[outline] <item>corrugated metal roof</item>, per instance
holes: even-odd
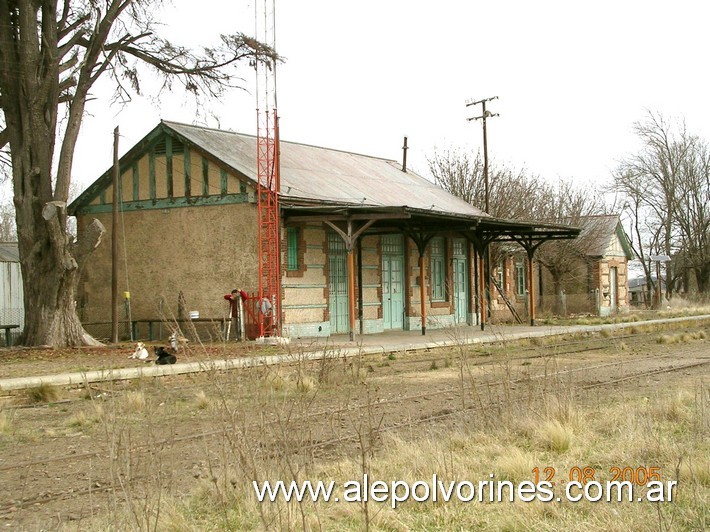
[[[400,164],[391,160],[297,143],[282,141],[280,142],[281,196],[287,200],[305,199],[339,204],[414,208],[477,217],[489,217],[486,213],[472,206],[411,171],[402,172]],[[167,121],[163,124],[249,178],[256,182],[256,140],[254,136]]]
[[[0,242],[0,262],[19,262],[19,253],[18,244],[15,242]]]
[[[623,230],[618,232],[620,221],[619,215],[601,215],[581,217],[577,223],[583,228],[580,234],[580,241],[586,246],[585,253],[589,256],[604,256],[608,249],[612,239],[618,237],[626,255],[629,259],[634,258]]]

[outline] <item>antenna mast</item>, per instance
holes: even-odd
[[[267,58],[264,62],[256,61],[257,135],[257,189],[259,276],[259,299],[258,308],[260,336],[280,336],[281,321],[280,264],[279,241],[280,241],[279,206],[278,202],[280,190],[278,121],[276,91],[276,61]],[[255,3],[256,39],[275,50],[275,0],[264,0]],[[259,13],[259,3],[263,11]]]

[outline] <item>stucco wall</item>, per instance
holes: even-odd
[[[222,296],[236,286],[250,292],[258,289],[257,234],[257,215],[253,187],[195,150],[177,144],[171,158],[164,150],[150,156],[158,139],[143,154],[123,167],[120,179],[120,214],[118,228],[118,288],[123,302],[123,292],[130,292],[131,319],[152,319],[178,317],[178,295],[183,294],[186,311],[198,311],[203,318],[224,318],[227,307]],[[79,238],[88,223],[97,217],[108,230],[103,242],[93,255],[81,278],[78,297],[80,316],[84,322],[102,322],[111,320],[111,250],[112,218],[110,209],[114,188],[109,184],[88,203],[85,213],[77,215]],[[192,201],[215,202],[196,206],[175,203],[188,197]],[[172,197],[168,197],[168,169],[172,175]],[[122,305],[118,319],[126,319]]]
[[[255,204],[244,203],[235,205],[188,207],[170,209],[124,212],[119,230],[118,288],[120,294],[130,290],[132,319],[152,319],[160,317],[161,310],[166,317],[178,316],[178,294],[183,293],[188,311],[199,310],[201,318],[223,318],[226,306],[222,296],[236,286],[249,291],[257,290],[257,221]],[[99,214],[79,218],[79,232],[96,216],[108,230],[108,235],[93,255],[89,265],[82,275],[79,298],[82,319],[89,322],[110,320],[111,276],[111,214]]]

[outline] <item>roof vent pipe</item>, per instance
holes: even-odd
[[[408,137],[404,136],[404,143],[402,148],[403,152],[403,158],[402,171],[406,173],[407,171],[407,152],[408,148],[407,143],[407,138]]]

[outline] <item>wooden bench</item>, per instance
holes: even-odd
[[[154,341],[154,324],[169,323],[183,324],[190,323],[211,323],[220,324],[221,328],[224,328],[226,319],[222,318],[194,318],[190,319],[167,320],[163,319],[140,319],[131,321],[132,333],[133,338],[138,338],[138,324],[147,322],[149,331],[148,336],[149,341]]]
[[[9,347],[10,346],[12,341],[11,334],[11,330],[14,329],[21,327],[18,325],[0,325],[0,329],[4,329],[5,331],[5,345]]]

